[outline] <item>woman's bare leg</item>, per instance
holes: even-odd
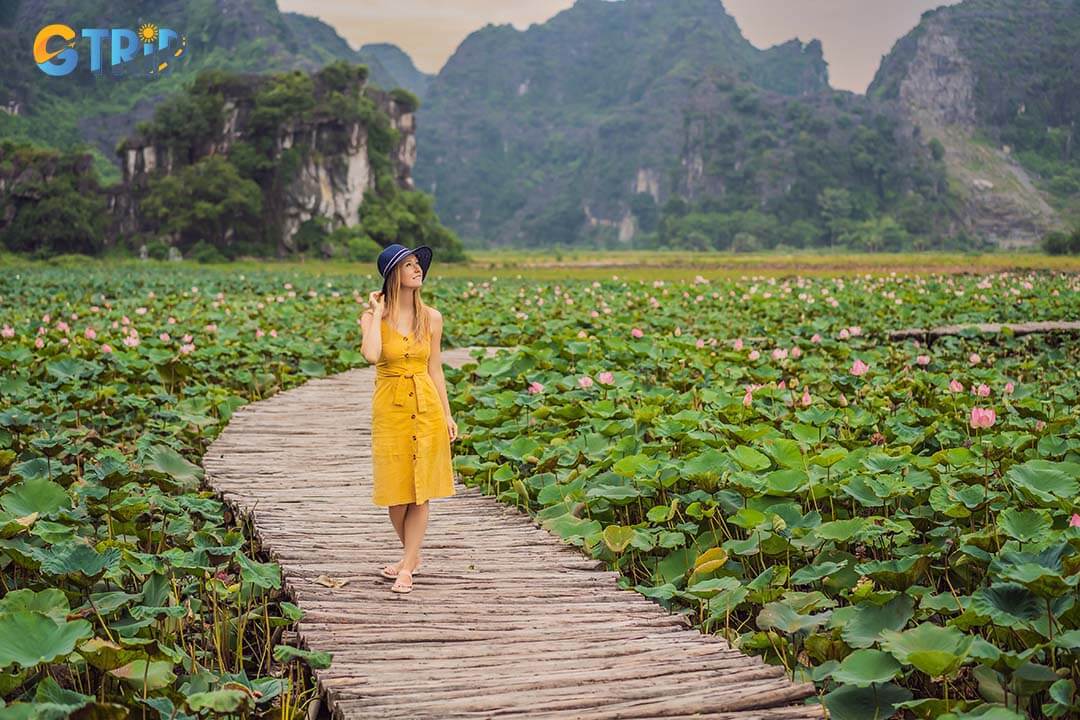
[[[419,565],[420,555],[420,548],[428,523],[430,502],[426,501],[422,504],[410,504],[405,519],[405,556],[400,567],[411,572]]]
[[[388,511],[389,516],[396,533],[404,548],[405,544],[405,517],[410,504],[405,504],[393,505],[389,506]]]
[[[404,504],[392,505],[388,507],[388,512],[391,522],[398,537],[401,542],[403,547],[405,546],[405,518],[410,504],[406,503]],[[403,559],[386,566],[390,570],[395,573],[399,571],[403,561]]]

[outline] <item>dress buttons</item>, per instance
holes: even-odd
[[[409,392],[409,396],[413,396],[413,392]]]
[[[412,413],[411,418],[415,419],[416,415]]]
[[[417,439],[417,436],[413,435],[415,436],[412,436],[412,439],[415,440]]]
[[[408,358],[409,357],[409,353],[407,351],[404,355],[404,357]]]

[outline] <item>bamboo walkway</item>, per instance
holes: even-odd
[[[781,669],[736,651],[719,637],[700,634],[683,615],[670,613],[638,593],[616,587],[617,574],[536,525],[526,514],[455,482],[455,497],[434,499],[412,594],[396,595],[377,570],[400,557],[400,545],[384,509],[371,505],[369,420],[375,369],[368,367],[317,380],[239,409],[203,458],[208,481],[240,515],[250,515],[261,546],[282,566],[285,588],[306,613],[297,630],[304,647],[333,653],[332,666],[315,674],[334,718],[691,718],[790,720],[823,717],[821,708],[800,702],[814,693],[812,684],[794,685]],[[443,352],[444,362],[457,367],[471,361],[468,348]]]

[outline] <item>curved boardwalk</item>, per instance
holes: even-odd
[[[812,685],[793,685],[781,669],[740,653],[719,638],[700,634],[682,615],[672,614],[638,593],[616,587],[617,574],[536,525],[527,515],[458,483],[452,498],[434,499],[412,594],[390,593],[390,581],[378,575],[379,567],[400,557],[400,545],[384,509],[371,505],[369,419],[375,369],[368,367],[313,381],[238,410],[204,456],[207,479],[240,514],[250,514],[261,545],[282,566],[286,589],[306,613],[297,630],[305,647],[333,652],[332,667],[315,673],[335,718],[731,718],[772,720],[822,717],[819,707],[800,704],[814,692]],[[445,363],[457,366],[471,361],[468,348],[442,352]]]

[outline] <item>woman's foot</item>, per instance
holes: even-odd
[[[387,565],[382,569],[381,574],[385,577],[393,579],[396,578],[404,562],[404,558],[395,563]],[[413,574],[419,574],[419,564],[412,570]]]
[[[398,576],[394,584],[391,588],[392,592],[405,593],[412,592],[412,573],[406,569],[400,569],[398,572]]]

